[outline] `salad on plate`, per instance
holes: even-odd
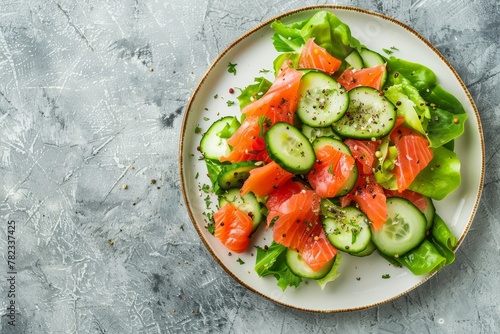
[[[218,200],[215,209],[205,214],[208,219],[207,230],[231,252],[240,253],[257,248],[254,269],[259,276],[274,276],[280,288],[296,287],[306,280],[315,280],[322,288],[339,276],[340,261],[349,261],[349,256],[362,257],[377,253],[395,266],[407,267],[414,275],[429,274],[454,261],[457,240],[434,207],[433,201],[443,199],[461,184],[460,162],[454,151],[454,139],[462,135],[467,114],[460,102],[440,85],[434,72],[425,66],[396,57],[397,48],[393,47],[382,54],[368,48],[351,34],[350,28],[330,11],[319,11],[307,19],[289,24],[276,20],[271,24],[274,34],[271,42],[278,54],[272,65],[274,70],[274,80],[258,76],[244,88],[239,89],[238,101],[240,114],[218,118],[202,135],[199,147],[210,180],[209,191]],[[258,229],[265,229],[273,236],[266,246],[257,246],[253,238]],[[228,64],[228,70],[236,71],[236,64]]]

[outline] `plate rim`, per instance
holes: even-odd
[[[326,9],[351,11],[377,17],[395,24],[417,37],[439,57],[453,74],[460,85],[471,105],[476,119],[480,145],[481,160],[478,189],[472,210],[462,235],[458,238],[456,247],[454,251],[456,253],[469,231],[477,211],[482,195],[484,184],[485,158],[485,151],[484,136],[480,116],[475,102],[465,84],[455,69],[436,47],[414,29],[402,22],[390,16],[356,6],[322,4],[300,7],[274,16],[248,30],[234,40],[220,52],[210,65],[198,82],[189,99],[185,109],[180,134],[178,167],[180,178],[182,196],[185,204],[188,215],[199,237],[212,257],[234,280],[247,289],[277,304],[297,310],[315,313],[340,313],[357,311],[379,306],[397,299],[422,285],[437,273],[430,274],[417,283],[405,290],[385,300],[357,307],[329,310],[320,310],[307,308],[294,305],[278,300],[255,289],[244,282],[228,268],[214,252],[204,236],[195,218],[189,203],[184,175],[184,156],[183,158],[185,132],[188,122],[188,118],[192,105],[203,85],[212,71],[226,54],[246,38],[277,20],[291,16],[301,12]]]

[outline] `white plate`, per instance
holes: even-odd
[[[273,82],[272,71],[266,74],[259,72],[263,69],[272,70],[272,63],[278,53],[274,49],[271,39],[273,32],[269,26],[273,20],[280,19],[286,23],[308,18],[317,10],[327,10],[334,13],[351,28],[352,34],[369,48],[382,53],[383,48],[398,47],[397,57],[426,65],[435,72],[441,85],[459,99],[469,115],[464,134],[456,142],[455,150],[462,162],[462,185],[445,199],[435,203],[438,212],[461,243],[469,228],[478,205],[483,183],[484,161],[484,150],[481,124],[477,110],[467,89],[453,68],[433,46],[415,31],[394,19],[372,12],[352,7],[336,6],[317,6],[303,8],[281,15],[266,22],[243,35],[228,47],[214,62],[202,79],[190,99],[182,126],[180,142],[180,173],[183,194],[189,215],[204,244],[220,265],[240,283],[249,289],[280,304],[298,309],[321,312],[336,312],[357,310],[378,305],[402,295],[415,288],[428,279],[429,275],[415,276],[405,269],[392,267],[376,253],[364,258],[357,258],[345,254],[340,269],[342,275],[333,282],[329,283],[323,292],[314,281],[296,288],[287,288],[284,293],[277,285],[273,277],[259,278],[253,269],[255,262],[255,250],[252,246],[246,253],[229,255],[228,250],[212,235],[205,230],[206,195],[199,188],[204,184],[210,184],[204,162],[199,160],[200,155],[197,149],[202,134],[195,134],[196,127],[201,127],[203,133],[214,120],[225,115],[239,115],[238,104],[228,107],[227,100],[236,101],[237,92],[230,95],[229,88],[244,88],[258,76],[265,76]],[[271,243],[272,237],[261,232],[252,237],[252,242],[261,246]],[[237,75],[228,73],[227,67],[230,62],[236,65]],[[389,274],[391,279],[381,279],[384,274]],[[240,258],[245,264],[238,263]]]

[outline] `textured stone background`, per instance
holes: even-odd
[[[493,333],[500,328],[500,236],[498,228],[500,221],[500,153],[500,93],[500,6],[496,0],[459,1],[310,1],[170,0],[48,1],[0,1],[0,220],[1,333],[226,333]],[[204,248],[184,209],[178,174],[178,141],[184,109],[194,87],[220,51],[244,32],[279,13],[307,5],[330,3],[359,6],[392,16],[414,28],[438,48],[461,75],[476,102],[483,122],[487,156],[484,193],[472,228],[458,252],[456,262],[410,293],[389,303],[363,311],[335,314],[311,314],[284,308],[246,290],[221,269]],[[6,222],[16,220],[17,254],[17,326],[9,326],[6,308]]]

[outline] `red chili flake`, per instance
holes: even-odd
[[[229,88],[229,93],[233,94],[234,93],[234,89],[233,88]]]

